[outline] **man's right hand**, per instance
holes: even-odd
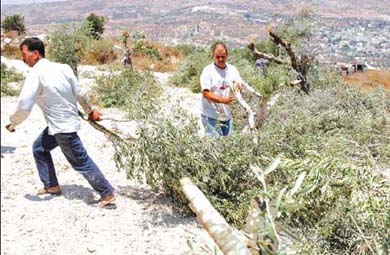
[[[94,121],[97,122],[95,121],[100,121],[101,119],[101,115],[103,115],[96,110],[92,110],[89,114],[88,120]]]
[[[228,105],[235,103],[236,101],[237,100],[235,96],[230,96],[226,98],[225,99],[224,105],[225,104],[230,104]]]
[[[10,132],[15,132],[15,130],[16,130],[14,125],[10,124],[8,124],[7,126],[6,124],[6,129]]]

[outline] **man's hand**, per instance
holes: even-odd
[[[232,91],[234,94],[238,93],[242,93],[243,86],[241,84],[234,81],[233,80]]]
[[[224,98],[224,102],[222,103],[227,104],[231,104],[235,103],[237,99],[236,98],[235,96],[230,96],[226,98]]]
[[[242,93],[243,88],[242,84],[238,83],[236,83],[237,88],[240,93]]]
[[[96,110],[92,110],[89,114],[88,120],[95,121],[100,121],[101,119],[101,115],[103,115]]]
[[[16,130],[14,125],[10,124],[8,124],[7,126],[6,124],[6,129],[10,132],[15,132],[15,130]]]

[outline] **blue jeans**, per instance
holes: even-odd
[[[204,127],[206,131],[211,137],[222,136],[228,136],[231,134],[232,130],[232,121],[230,120],[224,121],[220,121],[216,119],[208,117],[204,115],[201,115],[202,124]]]
[[[53,162],[50,151],[59,146],[68,161],[76,171],[83,175],[84,177],[94,189],[99,193],[102,198],[113,193],[114,189],[106,179],[97,166],[89,156],[76,132],[70,133],[61,133],[53,135],[48,135],[48,128],[46,128],[33,143],[33,154],[40,178],[43,183],[45,188],[56,186],[58,186],[58,182]]]

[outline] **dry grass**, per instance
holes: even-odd
[[[144,55],[133,52],[131,55],[134,69],[140,71],[145,70],[161,72],[172,72],[176,70],[178,63],[183,57],[178,50],[172,47],[168,46],[158,43],[151,43],[151,45],[159,51],[162,57],[162,60],[156,60]],[[122,57],[122,50],[115,50],[114,53],[116,55],[116,59],[111,63],[117,65],[121,65],[120,60]],[[119,45],[117,46],[123,47],[123,41],[116,39],[110,39],[114,45]],[[134,48],[134,41],[129,40],[127,44],[129,48]]]
[[[172,62],[171,58],[167,58],[164,56],[162,61],[158,60],[152,59],[143,55],[137,54],[133,54],[132,57],[134,68],[137,70],[145,70],[161,72],[172,72],[176,70],[177,66],[177,61],[175,58]]]
[[[379,86],[384,86],[386,90],[390,90],[390,71],[376,70],[368,70],[364,72],[360,72],[352,74],[353,75],[343,77],[344,81],[348,83],[349,84],[356,86],[361,86],[362,90],[365,91],[369,91],[378,87]]]
[[[1,51],[1,55],[2,55],[8,58],[21,59],[21,53],[18,45],[12,44],[13,45],[7,44],[5,44]]]
[[[182,59],[182,56],[178,50],[172,47],[167,46],[157,43],[151,43],[153,47],[157,49],[160,53],[162,57],[162,60],[156,60],[142,54],[132,53],[132,57],[134,68],[137,70],[146,70],[162,72],[171,72],[175,71],[177,67],[177,63]],[[131,43],[129,47],[132,47]]]

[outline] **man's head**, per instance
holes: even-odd
[[[23,41],[20,45],[19,47],[22,53],[22,57],[24,62],[29,66],[32,67],[38,62],[40,58],[44,58],[45,56],[45,51],[43,42],[38,38],[36,37],[31,37],[33,38],[28,38]]]
[[[228,55],[228,51],[226,46],[225,44],[221,42],[218,42],[214,44],[212,48],[213,55],[213,59],[216,66],[223,69],[226,67],[226,63]]]

